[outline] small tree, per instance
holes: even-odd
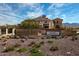
[[[39,24],[33,19],[28,19],[24,20],[23,23],[22,21],[20,25],[22,28],[29,29],[35,29],[39,28]]]

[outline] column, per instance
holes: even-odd
[[[12,31],[12,35],[15,35],[15,28],[13,28]]]
[[[6,28],[6,35],[8,35],[8,28]]]
[[[0,36],[1,34],[1,28],[0,30]]]

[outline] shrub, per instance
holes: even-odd
[[[38,44],[44,44],[44,41],[42,41]]]
[[[3,43],[2,46],[5,46],[6,44],[7,43]]]
[[[16,51],[19,52],[26,52],[28,50],[25,48],[20,48]]]
[[[36,43],[32,41],[28,46],[31,46],[35,44]]]
[[[75,40],[79,39],[77,38],[76,36]]]
[[[70,40],[74,41],[78,39],[76,36],[72,36],[72,39]]]
[[[48,41],[48,43],[53,43],[53,41]]]
[[[20,36],[17,35],[13,38],[17,39],[20,39]]]
[[[2,38],[5,38],[5,36],[2,36]]]
[[[43,53],[37,49],[36,48],[32,48],[30,51],[32,56],[43,56]]]
[[[51,46],[50,51],[57,51],[58,49],[57,45],[56,47],[52,47]]]
[[[47,36],[47,39],[51,39],[51,37],[49,36]]]
[[[26,41],[22,39],[21,42],[22,42]]]
[[[35,44],[31,47],[36,48],[38,48],[42,46],[39,44]]]
[[[14,47],[18,47],[22,45],[18,44],[17,42],[14,46]]]
[[[8,47],[2,52],[6,52],[13,51],[15,50],[15,47]]]
[[[3,40],[3,42],[6,42],[8,40]]]

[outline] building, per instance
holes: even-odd
[[[62,27],[62,23],[63,19],[57,18],[55,19],[53,19],[54,27],[59,29],[60,28]]]
[[[53,21],[49,19],[44,15],[39,17],[38,17],[35,19],[39,24],[42,28],[47,29],[53,29],[51,28],[55,26],[54,25]]]
[[[14,36],[15,34],[15,26],[0,26],[0,38],[3,37],[10,36]]]
[[[53,27],[58,28],[62,27],[62,23],[63,19],[57,18],[52,20],[47,18],[45,15],[41,15],[43,16],[38,17],[35,19],[39,24],[42,28],[47,29],[52,29]]]
[[[21,35],[26,36],[27,36],[30,35],[28,36],[35,35],[39,35],[37,36],[43,35],[47,35],[45,34],[50,35],[60,35],[58,34],[62,31],[58,30],[53,30],[54,27],[58,29],[62,26],[62,22],[63,20],[59,18],[54,19],[52,20],[48,18],[44,15],[41,16],[34,19],[35,22],[33,23],[37,22],[41,28],[34,29],[30,30],[31,29],[18,28],[20,26],[7,26],[9,27],[5,26],[0,27],[0,36],[5,35],[16,35],[23,36]]]

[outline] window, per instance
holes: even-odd
[[[1,31],[2,34],[6,34],[6,28],[2,28]]]
[[[58,25],[56,25],[56,28],[60,28],[60,26]]]
[[[57,23],[59,23],[58,20]]]
[[[47,21],[44,22],[47,23]]]
[[[44,29],[45,28],[49,28],[49,24],[43,24]]]
[[[8,33],[12,33],[12,28],[9,28],[8,31]]]

